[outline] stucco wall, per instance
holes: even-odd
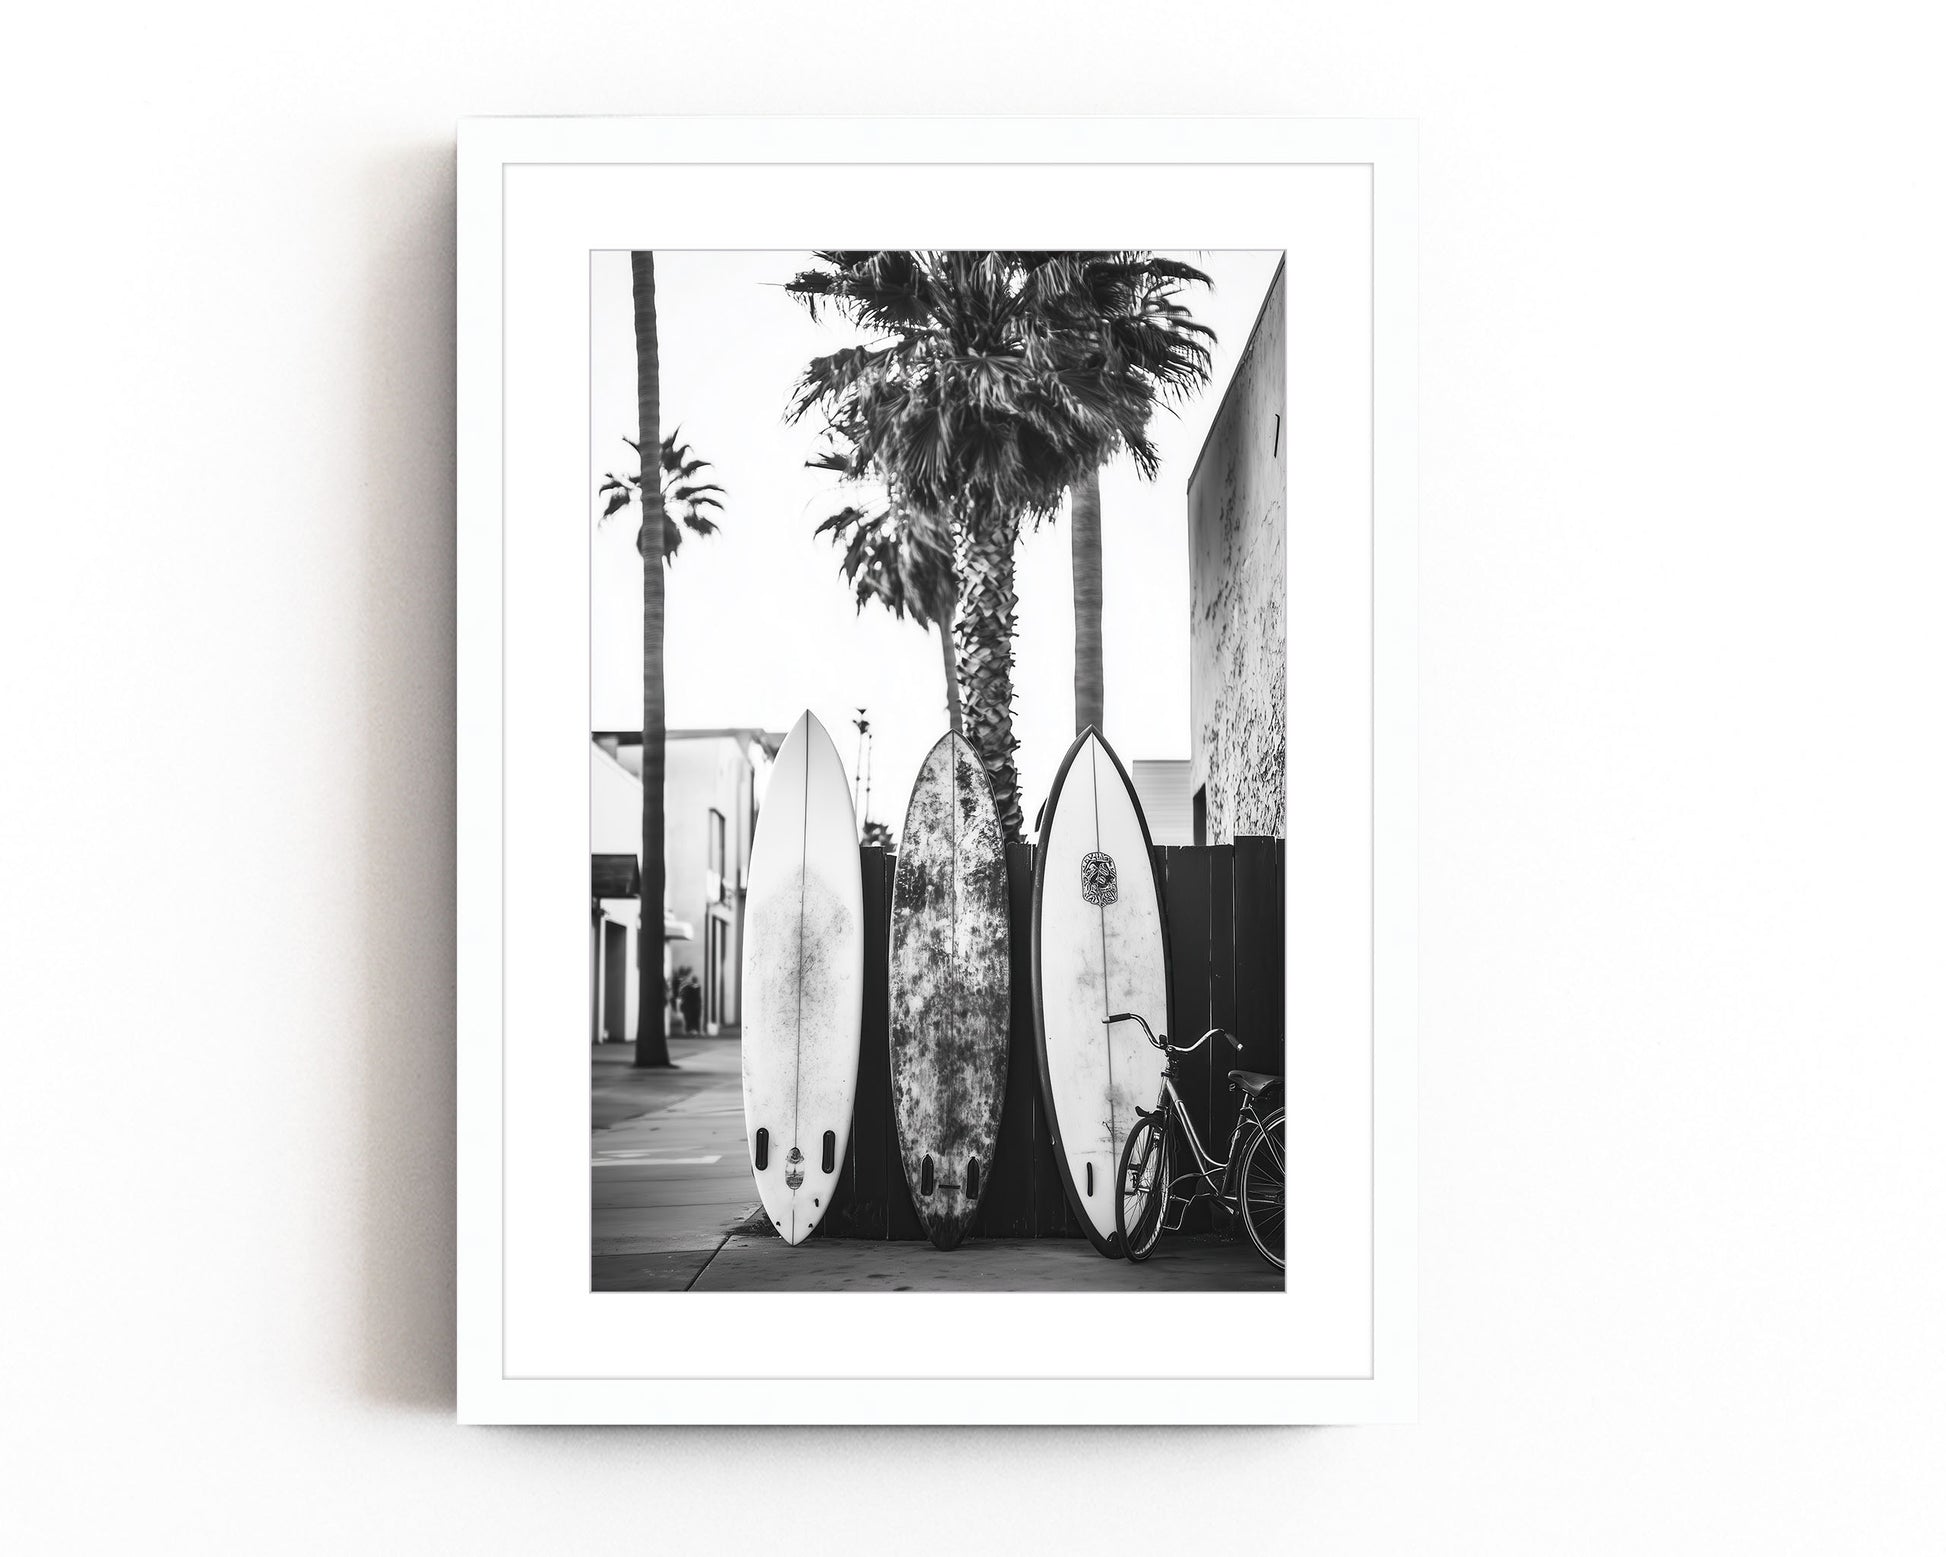
[[[687,966],[700,978],[705,972],[707,922],[713,917],[724,923],[726,938],[722,1022],[735,1025],[740,1019],[741,903],[750,847],[757,761],[768,762],[762,749],[745,734],[684,735],[672,731],[665,749],[665,865],[669,910],[693,927],[693,940],[672,947],[673,966]],[[711,892],[708,867],[709,811],[713,808],[725,817],[725,893],[720,897]]]
[[[598,745],[590,748],[590,854],[625,854],[639,861],[642,799],[639,780]],[[602,919],[622,925],[626,931],[625,1036],[632,1041],[638,1032],[640,989],[636,966],[640,903],[630,899],[602,899],[599,904]],[[591,929],[591,1027],[598,1033],[601,1027],[601,1001],[604,988],[606,945],[598,923]]]
[[[1206,792],[1208,843],[1229,842],[1237,833],[1284,836],[1286,745],[1286,518],[1285,463],[1289,440],[1285,417],[1285,271],[1280,264],[1189,483],[1188,511],[1191,624],[1191,793]]]

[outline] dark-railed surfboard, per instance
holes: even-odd
[[[890,1061],[894,1115],[904,1173],[914,1207],[935,1247],[950,1250],[964,1237],[991,1173],[1007,1079],[1009,995],[1009,931],[1004,844],[989,780],[971,745],[948,733],[925,758],[909,799],[895,871],[890,949]]]
[[[1034,892],[1034,973],[1040,1077],[1067,1201],[1090,1239],[1106,1255],[1121,1254],[1115,1214],[1115,1174],[1121,1150],[1142,1109],[1155,1108],[1165,1060],[1133,1023],[1104,1026],[1104,1017],[1122,1011],[1138,1012],[1161,1034],[1169,1025],[1169,972],[1161,892],[1140,802],[1118,758],[1092,726],[1074,741],[1061,765],[1044,811],[1036,857]]]

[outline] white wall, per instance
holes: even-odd
[[[723,1022],[736,1023],[740,1013],[737,889],[745,868],[744,840],[748,835],[751,771],[747,741],[731,736],[674,739],[666,743],[665,818],[666,864],[670,910],[694,928],[694,940],[671,948],[673,965],[687,965],[699,980],[706,980],[708,919],[714,910],[726,925]],[[709,816],[712,807],[724,817],[726,898],[719,900],[708,894]]]
[[[1942,317],[1936,36],[1922,7],[1288,3],[943,6],[581,4],[28,7],[0,59],[6,122],[7,553],[1,571],[1,1083],[0,1480],[4,1545],[39,1552],[834,1551],[1020,1543],[1067,1553],[1150,1545],[1325,1553],[1937,1551],[1946,1541],[1946,1190],[1941,807]],[[887,112],[1285,111],[1423,116],[1422,1422],[1408,1429],[1258,1433],[462,1431],[452,1426],[452,120],[463,112],[814,111],[862,101]]]
[[[1287,732],[1287,490],[1291,456],[1302,430],[1287,429],[1285,269],[1279,266],[1213,419],[1188,484],[1188,607],[1190,648],[1189,791],[1206,793],[1208,843],[1229,843],[1239,834],[1285,835],[1287,734],[1302,753],[1304,732]]]
[[[641,852],[642,797],[641,780],[599,746],[590,745],[590,853],[627,854],[639,861]],[[624,926],[627,932],[625,995],[625,1036],[632,1041],[638,1035],[641,995],[636,942],[642,921],[640,900],[604,899],[600,902],[604,917]],[[606,977],[598,960],[598,974]],[[603,986],[597,983],[597,1000]]]
[[[640,860],[642,832],[642,780],[599,746],[590,746],[590,853],[626,853]]]

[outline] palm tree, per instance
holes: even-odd
[[[666,875],[664,854],[666,717],[664,701],[665,563],[681,543],[682,528],[670,520],[668,508],[674,502],[685,526],[701,535],[717,528],[706,510],[720,510],[719,487],[695,480],[705,466],[674,438],[662,439],[654,258],[650,251],[631,252],[638,386],[638,442],[629,441],[641,461],[635,477],[609,475],[600,490],[610,496],[604,518],[636,500],[643,511],[636,544],[643,560],[643,666],[641,920],[638,936],[638,1033],[635,1060],[637,1067],[665,1067],[670,1064],[664,1020],[667,1004],[662,965],[662,917]]]
[[[1044,305],[1063,317],[1071,329],[1099,331],[1107,357],[1146,387],[1152,410],[1208,384],[1214,331],[1195,321],[1178,298],[1183,286],[1213,284],[1201,270],[1142,250],[1065,255],[1076,267],[1065,274],[1065,290],[1051,291]],[[1075,731],[1104,728],[1105,683],[1101,635],[1102,587],[1100,470],[1089,469],[1071,488],[1070,531],[1075,627]]]
[[[690,445],[683,441],[679,430],[662,438],[658,456],[663,540],[661,553],[663,564],[669,565],[680,548],[685,531],[706,537],[721,528],[714,514],[721,514],[723,488],[700,478],[712,465],[694,454]],[[641,475],[607,473],[597,493],[609,499],[602,515],[604,521],[641,498]],[[646,525],[638,529],[635,546],[646,561]],[[633,439],[622,439],[640,457],[641,446]]]
[[[1070,531],[1075,644],[1074,653],[1075,732],[1105,728],[1105,682],[1102,652],[1102,615],[1103,593],[1100,518],[1100,470],[1089,469],[1071,489]]]
[[[854,589],[858,611],[875,602],[897,617],[935,630],[941,653],[949,728],[955,733],[964,733],[953,638],[955,580],[950,529],[924,513],[898,506],[889,493],[866,506],[848,505],[819,524],[813,534],[828,534],[843,553],[839,569]],[[813,467],[836,471],[852,483],[869,480],[869,466],[861,460],[855,443],[834,437],[834,447],[807,462]]]
[[[1054,517],[1068,487],[1120,448],[1151,476],[1158,460],[1144,429],[1153,403],[1151,387],[1112,350],[1112,339],[1085,307],[1090,279],[1081,255],[1017,251],[818,251],[818,267],[799,274],[786,287],[815,318],[827,307],[866,331],[873,341],[812,360],[801,376],[788,417],[794,421],[817,409],[896,496],[900,513],[924,516],[954,538],[954,636],[965,733],[989,771],[1003,828],[1010,841],[1021,839],[1023,821],[1011,719],[1015,552],[1023,523]]]

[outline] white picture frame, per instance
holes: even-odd
[[[1416,1409],[1415,986],[1415,131],[1383,120],[471,119],[458,132],[458,1418],[469,1423],[1344,1423],[1411,1420]],[[587,255],[592,249],[868,247],[891,243],[935,246],[1279,248],[1291,256],[1290,738],[1289,1023],[1294,1124],[1330,1169],[1291,1193],[1316,1195],[1320,1256],[1310,1268],[1294,1251],[1284,1294],[594,1294],[587,1289],[586,1058],[551,1023],[578,1024],[586,996],[585,925],[550,909],[586,895]],[[1177,1337],[1220,1335],[1237,1302],[1271,1306],[1273,1340],[1231,1355],[1217,1338],[1188,1351]],[[834,212],[822,170],[844,167],[847,208]]]

